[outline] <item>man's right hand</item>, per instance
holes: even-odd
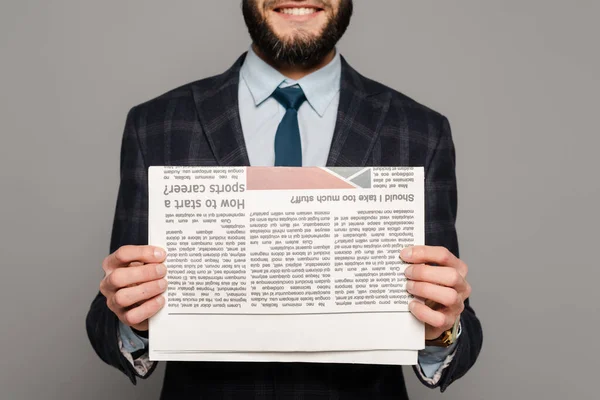
[[[166,290],[167,282],[164,278],[166,274],[166,268],[163,263],[166,258],[166,253],[163,249],[151,246],[137,246],[127,245],[120,248],[105,258],[102,265],[105,275],[100,284],[100,291],[106,298],[108,308],[125,324],[139,331],[148,331],[148,319],[155,314],[163,307],[165,300],[162,294]]]

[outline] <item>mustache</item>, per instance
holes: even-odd
[[[264,4],[264,8],[274,9],[283,4],[291,4],[292,2],[288,0],[266,0]],[[312,0],[305,5],[307,6],[313,6],[324,9],[332,7],[330,1],[324,0]],[[302,5],[304,4],[298,1],[298,5]]]

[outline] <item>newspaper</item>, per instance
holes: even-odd
[[[390,167],[341,168],[209,167],[149,167],[149,243],[167,249],[168,287],[165,306],[150,322],[150,358],[155,359],[244,359],[248,357],[265,360],[305,357],[313,360],[377,361],[402,364],[401,358],[414,359],[416,351],[424,347],[423,325],[408,312],[408,304],[413,298],[405,291],[404,264],[398,256],[403,247],[424,243],[424,168]]]
[[[320,363],[368,364],[391,365],[416,365],[418,361],[418,351],[414,350],[392,350],[382,351],[375,350],[371,351],[350,351],[328,352],[240,352],[236,353],[230,352],[193,352],[195,351],[184,352],[178,351],[154,353],[153,361],[204,361],[235,362],[297,362]]]

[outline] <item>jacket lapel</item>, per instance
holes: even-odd
[[[390,104],[391,95],[388,93],[370,92],[366,84],[366,80],[346,62],[342,56],[342,69],[340,89],[340,100],[332,143],[327,162],[327,166],[365,166],[372,152]]]
[[[246,166],[250,165],[241,125],[238,103],[238,90],[240,69],[245,57],[245,52],[234,64],[231,68],[213,80],[211,85],[205,87],[201,81],[192,85],[192,91],[200,123],[216,161],[219,166]]]

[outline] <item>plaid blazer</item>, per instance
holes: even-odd
[[[131,109],[128,114],[122,141],[120,164],[120,182],[110,246],[110,253],[125,244],[147,245],[148,213],[147,168],[152,165],[213,166],[248,166],[249,162],[239,117],[238,100],[239,71],[245,57],[245,53],[223,74],[187,84]],[[327,164],[333,166],[424,166],[426,174],[426,244],[444,246],[458,256],[458,246],[455,222],[457,207],[457,194],[455,172],[455,153],[448,120],[442,115],[383,85],[360,75],[342,57],[342,70],[340,100],[335,129]],[[161,399],[408,399],[401,366],[284,363],[237,363],[167,362]],[[107,307],[104,296],[98,293],[91,305],[86,322],[88,335],[93,347],[102,360],[122,371],[135,383],[137,373],[119,351],[117,335],[118,319]],[[453,361],[445,370],[438,384],[443,392],[454,380],[463,376],[476,360],[482,344],[481,326],[467,299],[461,316],[462,332]]]

